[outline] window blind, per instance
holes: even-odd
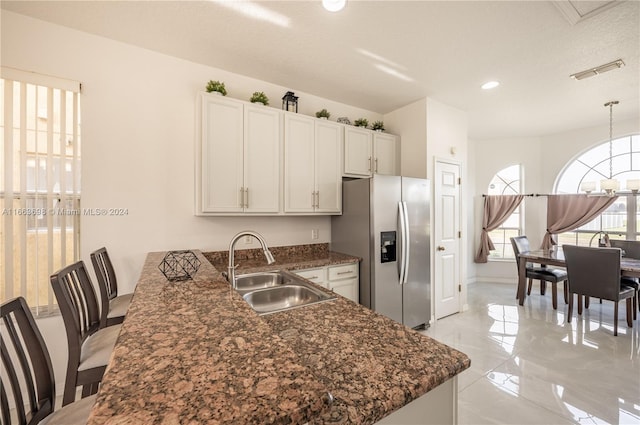
[[[80,84],[67,80],[3,67],[0,82],[0,96],[3,100],[3,111],[0,124],[3,149],[0,151],[2,168],[0,175],[0,207],[2,211],[0,226],[0,297],[3,302],[18,295],[24,296],[36,315],[45,315],[58,311],[49,281],[50,274],[80,258],[79,242],[81,209],[80,164],[81,159],[80,138]]]

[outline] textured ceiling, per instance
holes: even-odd
[[[526,137],[554,133],[608,122],[608,111],[602,105],[613,98],[620,101],[613,114],[616,120],[640,117],[640,2],[526,1],[350,1],[342,12],[330,13],[323,10],[319,1],[218,2],[214,1],[44,1],[3,1],[2,8],[12,11],[277,84],[381,113],[385,113],[427,96],[468,112],[470,138]],[[620,58],[627,64],[624,68],[581,81],[573,81],[568,75]],[[491,91],[481,91],[480,85],[490,79],[500,80],[501,86]]]

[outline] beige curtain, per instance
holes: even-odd
[[[487,233],[497,228],[508,219],[513,212],[520,204],[525,195],[496,195],[494,196],[486,196],[484,202],[483,226],[482,228],[480,246],[477,254],[475,258],[475,263],[486,263],[491,250],[495,249],[494,245]]]
[[[573,230],[591,221],[605,210],[618,199],[617,197],[576,195],[549,195],[547,202],[547,230],[541,248],[548,249],[557,244],[553,237],[556,234]]]

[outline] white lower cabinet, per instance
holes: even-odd
[[[293,272],[344,297],[358,303],[359,301],[359,263],[351,263],[340,265],[309,269],[299,270]]]
[[[323,287],[328,288],[326,274],[326,268],[316,268],[312,269],[297,270],[294,273]]]

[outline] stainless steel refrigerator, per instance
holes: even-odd
[[[372,178],[343,181],[343,212],[341,216],[333,216],[331,224],[331,250],[358,256],[363,259],[360,265],[360,303],[411,328],[428,327],[430,315],[430,185],[429,180],[396,176],[376,175]]]

